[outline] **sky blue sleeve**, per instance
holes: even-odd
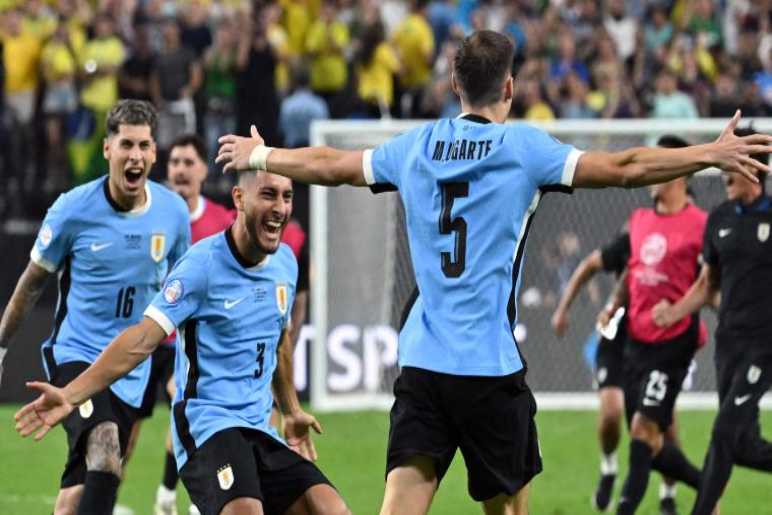
[[[70,253],[73,242],[73,233],[75,226],[71,219],[71,211],[68,206],[70,198],[67,194],[61,194],[49,209],[39,231],[30,255],[31,260],[49,272],[54,273],[60,268],[66,256]]]
[[[207,293],[207,285],[206,256],[188,253],[178,262],[167,277],[162,289],[154,298],[143,314],[156,321],[164,330],[167,334],[171,334],[178,327],[188,319],[194,316],[206,299]]]
[[[417,142],[419,129],[415,129],[392,138],[374,149],[366,150],[363,157],[363,167],[366,183],[371,186],[382,185],[390,185],[399,190],[401,179],[401,174],[406,168],[405,164],[413,147]]]
[[[520,153],[519,157],[525,170],[539,187],[564,187],[569,189],[572,185],[575,171],[581,152],[571,145],[565,144],[561,142],[541,129],[528,125],[521,124],[516,137],[520,145]]]
[[[170,265],[174,265],[187,251],[191,244],[192,239],[190,221],[188,216],[180,216],[179,228],[175,243],[168,257]]]

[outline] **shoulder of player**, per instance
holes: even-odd
[[[735,213],[735,201],[726,200],[717,206],[709,213],[707,218],[708,224],[722,220],[723,220]]]
[[[75,187],[59,195],[49,208],[49,212],[56,212],[58,218],[73,219],[84,216],[88,219],[92,219],[93,215],[93,206],[97,205],[100,198],[104,199],[103,187],[103,178],[99,178],[89,182]]]
[[[189,214],[187,205],[180,195],[166,187],[154,181],[148,180],[147,183],[153,197],[153,203],[162,206],[167,209],[171,209],[178,214],[183,214],[189,219]]]
[[[297,275],[298,263],[294,253],[289,245],[283,242],[282,242],[272,258],[280,266],[287,269],[292,274],[293,278]]]

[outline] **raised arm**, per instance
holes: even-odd
[[[9,302],[6,307],[0,320],[0,382],[2,379],[3,361],[8,348],[19,327],[37,302],[51,273],[31,260],[19,279]]]
[[[552,326],[557,336],[562,337],[565,333],[568,327],[568,311],[574,300],[582,288],[603,266],[602,254],[600,250],[596,249],[582,260],[578,266],[574,271],[565,288],[551,320]]]
[[[166,336],[166,333],[156,321],[145,316],[142,321],[126,329],[112,341],[91,366],[63,388],[57,388],[45,382],[29,382],[28,386],[40,391],[41,395],[34,401],[21,408],[15,415],[16,429],[24,438],[36,431],[35,439],[40,440],[54,426],[63,420],[73,409],[110,385],[133,369],[150,355]]]
[[[699,276],[686,293],[676,303],[671,305],[667,300],[660,301],[653,309],[652,313],[655,324],[661,327],[667,327],[694,313],[707,304],[717,308],[720,301],[719,295],[720,279],[716,268],[706,263],[702,265]]]
[[[286,330],[282,334],[277,359],[277,367],[274,373],[272,385],[278,407],[282,415],[282,429],[288,446],[310,461],[316,460],[317,454],[311,438],[309,429],[313,428],[318,434],[322,432],[321,424],[312,416],[302,410],[293,381],[293,358],[294,350],[293,345]]]
[[[674,149],[638,147],[616,152],[585,152],[579,159],[572,183],[573,187],[591,188],[614,186],[629,188],[664,182],[694,173],[705,168],[713,166],[728,172],[740,173],[757,183],[756,172],[770,172],[770,167],[749,157],[753,154],[765,154],[772,153],[772,136],[758,134],[742,137],[735,136],[734,131],[740,119],[739,109],[715,142],[706,144]]]

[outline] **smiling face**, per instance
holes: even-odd
[[[109,165],[109,178],[112,189],[123,199],[132,204],[143,198],[145,185],[151,168],[156,159],[156,148],[149,125],[136,125],[120,124],[116,133],[108,135],[104,142],[103,154]]]
[[[233,188],[233,200],[238,212],[238,218],[237,223],[241,223],[249,237],[250,242],[255,245],[261,253],[270,254],[275,253],[279,246],[283,231],[290,219],[292,210],[293,196],[292,181],[287,178],[265,172],[246,172],[241,174],[238,185]]]

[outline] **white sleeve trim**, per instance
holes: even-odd
[[[41,267],[50,273],[55,273],[57,270],[57,266],[43,257],[40,253],[36,246],[33,247],[30,253],[30,258],[33,262]]]
[[[144,316],[150,318],[158,323],[165,332],[167,336],[171,335],[175,330],[175,324],[159,309],[153,305],[149,305],[144,312]]]
[[[366,149],[363,154],[362,166],[364,178],[367,184],[368,185],[372,185],[376,182],[372,165],[372,159],[373,149]]]
[[[575,173],[579,158],[584,152],[573,147],[568,154],[565,161],[561,178],[561,184],[570,187],[572,186]]]

